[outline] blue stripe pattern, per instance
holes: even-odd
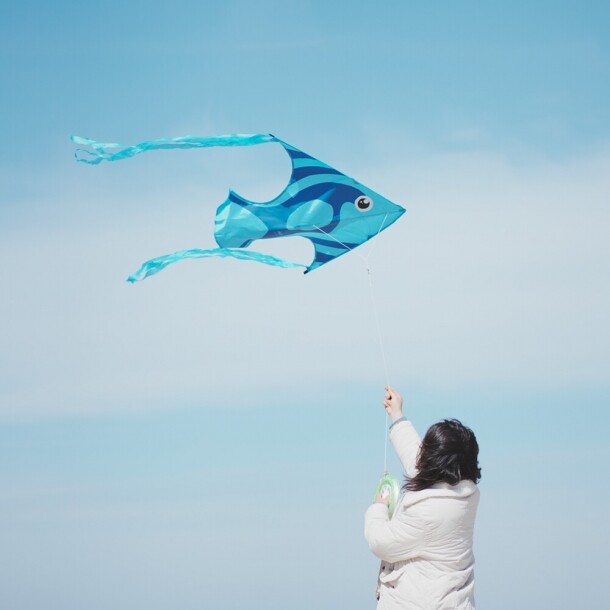
[[[395,222],[406,210],[337,170],[284,142],[277,139],[290,156],[292,163],[292,173],[288,186],[277,198],[265,203],[250,202],[231,191],[227,200],[218,208],[215,235],[217,243],[221,246],[243,248],[251,244],[254,240],[296,235],[305,237],[313,243],[315,250],[314,259],[305,272],[309,272],[361,245]],[[362,196],[372,203],[368,209],[360,210],[356,203]],[[297,212],[301,222],[296,226],[289,220]]]

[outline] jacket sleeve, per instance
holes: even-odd
[[[390,438],[399,459],[408,477],[411,478],[418,472],[415,466],[419,449],[421,443],[421,439],[410,421],[405,420],[397,423],[390,431]]]
[[[399,510],[390,521],[387,507],[379,502],[369,506],[365,516],[365,538],[370,549],[381,560],[393,563],[414,558],[418,556],[423,545],[425,534],[425,523],[409,511]]]

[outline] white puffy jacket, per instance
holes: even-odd
[[[473,531],[479,496],[477,485],[466,479],[455,486],[440,482],[423,491],[410,491],[403,495],[390,520],[386,505],[377,502],[368,508],[365,518],[365,537],[372,552],[382,560],[379,577],[377,610],[474,610],[474,580]],[[416,474],[415,463],[421,440],[410,422],[402,421],[393,426],[389,436],[409,478]]]

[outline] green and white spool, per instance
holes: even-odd
[[[400,485],[396,478],[386,472],[380,480],[374,494],[375,499],[380,492],[385,497],[389,497],[388,510],[390,517],[393,513],[400,495]]]

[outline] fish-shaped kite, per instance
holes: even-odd
[[[200,258],[217,256],[251,260],[282,267],[305,267],[307,273],[359,246],[377,235],[396,221],[406,210],[344,174],[270,134],[234,135],[210,137],[188,136],[148,141],[132,146],[100,142],[72,135],[74,143],[91,146],[92,150],[78,149],[75,154],[78,161],[93,164],[127,158],[149,150],[176,148],[194,148],[218,146],[243,146],[274,142],[281,144],[289,155],[292,163],[292,171],[289,183],[280,195],[266,203],[250,202],[231,190],[227,199],[217,208],[214,235],[219,248],[184,250],[147,261],[128,281],[135,282],[154,274],[170,264],[188,258]],[[309,266],[244,249],[256,240],[283,236],[300,236],[309,239],[314,245],[315,255]],[[121,149],[112,153],[108,149]]]

